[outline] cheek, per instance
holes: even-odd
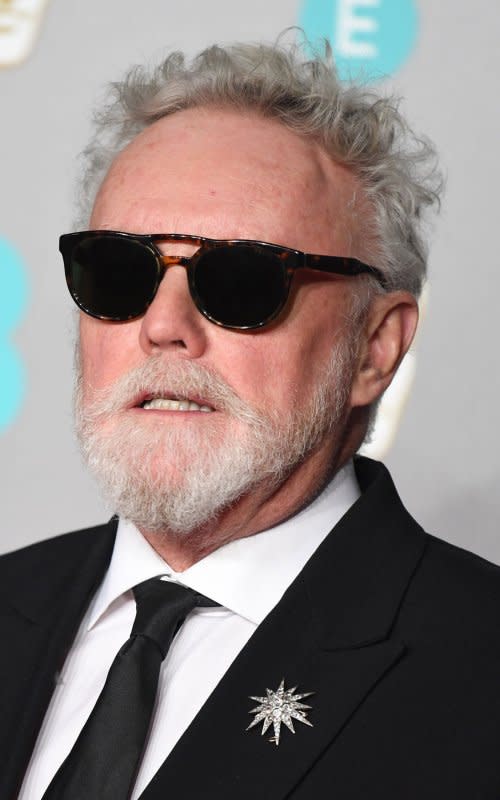
[[[317,377],[321,372],[322,367],[328,363],[332,348],[332,341],[326,336],[313,334],[293,335],[284,325],[272,332],[257,334],[251,337],[245,335],[241,342],[234,343],[234,347],[226,346],[219,359],[214,356],[213,365],[243,400],[261,411],[279,409],[285,413],[310,398]]]
[[[94,388],[102,388],[112,383],[136,364],[137,360],[137,342],[138,334],[135,323],[131,323],[116,325],[102,322],[87,316],[82,315],[80,319],[80,349],[83,379],[85,384],[90,385]]]
[[[257,407],[289,408],[310,398],[315,386],[329,363],[335,346],[341,337],[348,335],[346,310],[349,303],[348,291],[339,286],[329,286],[311,281],[306,286],[298,286],[287,316],[276,327],[247,338],[239,350],[239,357],[236,351],[232,360],[234,376],[238,376],[238,382],[233,381],[234,388],[245,392],[245,398],[251,398]]]

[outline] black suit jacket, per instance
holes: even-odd
[[[404,509],[384,466],[359,458],[356,471],[364,493],[318,549],[277,606],[255,632],[143,794],[144,800],[208,798],[229,800],[333,798],[337,800],[500,800],[500,568],[425,534]],[[2,654],[0,680],[0,751],[3,755],[0,783],[0,799],[15,799],[59,672],[87,605],[106,570],[112,552],[116,522],[104,526],[74,533],[4,556],[0,561]],[[295,735],[284,729],[279,748],[260,735],[260,726],[246,732],[253,703],[248,697],[276,688],[283,677],[287,685],[315,693],[310,699],[312,728],[297,722]]]

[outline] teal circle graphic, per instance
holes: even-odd
[[[25,385],[25,377],[23,365],[10,339],[14,329],[20,321],[27,305],[28,294],[26,274],[19,252],[8,242],[0,236],[0,434],[13,422],[20,409],[24,395]]]
[[[376,81],[393,74],[404,64],[414,49],[418,33],[418,15],[415,0],[303,0],[299,22],[313,46],[322,38],[328,38],[332,46],[341,78],[345,79],[358,78],[371,81]]]

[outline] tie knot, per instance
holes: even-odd
[[[136,615],[131,636],[144,636],[155,641],[161,651],[164,659],[175,634],[189,613],[198,605],[218,605],[185,586],[156,578],[144,581],[133,588],[136,604]]]

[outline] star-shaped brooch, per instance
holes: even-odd
[[[255,718],[245,730],[251,729],[263,720],[261,735],[265,734],[272,724],[275,735],[268,740],[278,746],[280,741],[281,725],[283,724],[294,734],[293,718],[311,727],[312,723],[306,718],[306,712],[312,707],[298,701],[315,693],[313,692],[304,693],[295,695],[296,687],[285,691],[283,678],[276,692],[266,688],[266,697],[257,697],[251,696],[250,699],[260,703],[248,713],[256,714]]]

